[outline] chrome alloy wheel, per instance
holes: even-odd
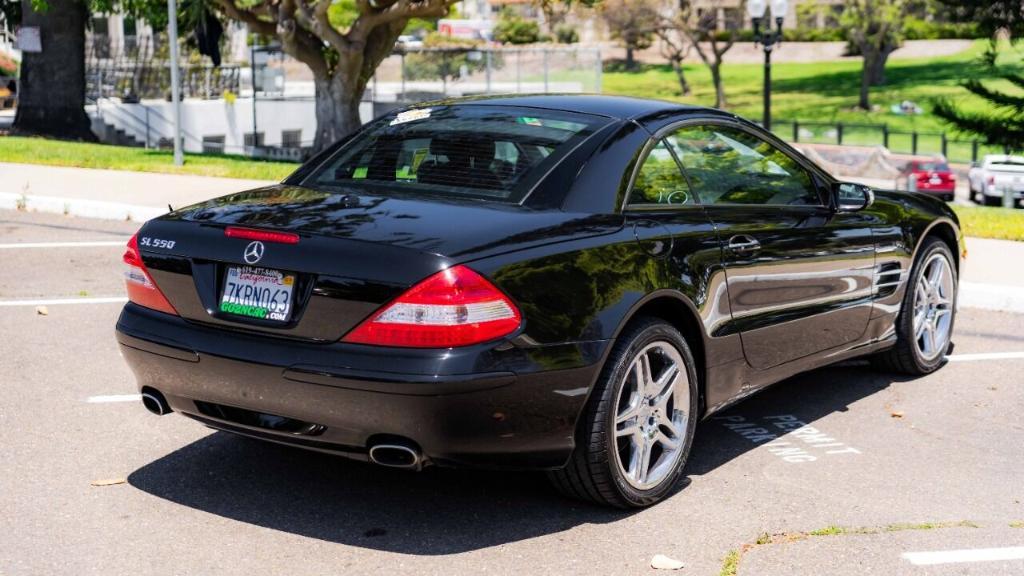
[[[931,361],[946,351],[949,341],[953,317],[954,295],[954,278],[949,260],[942,253],[935,253],[924,264],[923,271],[916,284],[913,308],[913,326],[915,342],[918,351],[924,360]]]
[[[682,455],[691,410],[690,401],[690,387],[687,368],[678,350],[668,342],[656,341],[644,347],[634,358],[620,388],[616,402],[614,426],[616,459],[619,470],[632,487],[643,490],[657,486],[672,472]]]

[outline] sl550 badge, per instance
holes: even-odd
[[[174,240],[170,240],[147,237],[141,237],[139,240],[139,245],[152,248],[169,249],[173,249],[176,242]]]

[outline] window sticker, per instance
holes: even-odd
[[[353,171],[352,178],[355,179],[366,179],[368,172],[368,167],[358,167]]]
[[[391,121],[389,125],[392,126],[405,123],[429,118],[431,114],[431,108],[424,108],[422,109],[414,109],[401,112]]]
[[[517,120],[520,123],[532,126],[536,126],[540,127],[544,125],[539,119],[532,117],[518,117]]]

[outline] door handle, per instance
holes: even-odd
[[[737,235],[729,238],[728,249],[734,253],[743,254],[753,252],[759,250],[761,246],[759,242],[753,237],[746,235]]]

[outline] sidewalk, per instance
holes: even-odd
[[[168,212],[168,204],[176,208],[226,194],[275,183],[270,181],[250,180],[108,170],[0,163],[0,208],[13,209],[20,207],[31,210],[95,218],[144,221]]]

